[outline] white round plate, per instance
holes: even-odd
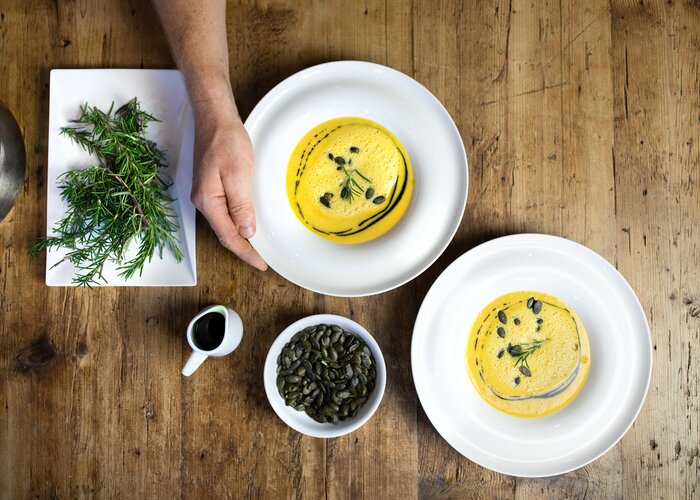
[[[524,477],[541,477],[561,474],[586,465],[614,446],[632,424],[642,406],[650,382],[652,359],[651,337],[644,312],[632,289],[616,269],[599,255],[583,246],[562,238],[535,234],[521,234],[495,239],[470,250],[448,267],[436,281],[426,296],[417,317],[412,340],[412,371],[418,395],[428,417],[445,440],[468,459],[497,472]],[[578,313],[588,333],[591,347],[591,364],[588,379],[578,396],[562,410],[546,417],[527,419],[510,416],[493,408],[482,399],[471,385],[464,363],[467,337],[478,313],[496,297],[517,290],[541,291],[561,298]]]
[[[280,83],[259,102],[245,123],[253,144],[256,160],[252,183],[252,194],[257,224],[256,235],[249,241],[266,262],[282,276],[302,287],[321,293],[338,296],[365,296],[393,289],[416,277],[433,263],[449,244],[459,225],[466,203],[468,183],[467,159],[459,132],[447,111],[430,92],[414,80],[400,72],[377,64],[353,61],[342,61],[318,65],[299,72]],[[414,172],[415,186],[409,207],[400,222],[386,234],[367,243],[353,245],[333,243],[314,234],[297,219],[288,202],[285,185],[287,165],[292,151],[304,134],[319,123],[342,116],[357,116],[374,120],[389,129],[402,142],[410,157]]]

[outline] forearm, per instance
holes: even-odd
[[[235,109],[229,76],[228,50],[226,34],[226,0],[152,0],[159,15],[176,62],[183,74],[190,98],[196,113],[208,113],[215,110]]]

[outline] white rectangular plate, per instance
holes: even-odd
[[[59,135],[60,129],[79,117],[80,107],[85,103],[106,111],[113,103],[116,109],[134,97],[138,97],[143,109],[162,121],[149,124],[146,135],[165,151],[168,167],[161,172],[174,181],[171,191],[180,229],[178,237],[184,257],[179,264],[170,249],[164,249],[162,260],[156,252],[151,262],[146,263],[141,274],[125,280],[118,275],[116,262],[106,263],[103,274],[107,283],[99,282],[103,286],[196,286],[195,224],[195,209],[190,200],[190,193],[192,177],[194,125],[186,91],[180,72],[175,70],[101,69],[51,70],[50,89],[47,212],[47,235],[53,234],[53,227],[65,215],[67,207],[60,195],[58,176],[69,169],[84,168],[95,164],[96,159],[65,137]],[[47,252],[46,284],[50,286],[74,286],[73,280],[77,269],[67,260],[57,265],[68,252],[62,249]],[[136,254],[137,246],[134,242],[126,254],[127,259]]]

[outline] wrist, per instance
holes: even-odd
[[[195,121],[200,122],[206,121],[215,122],[226,118],[240,120],[234,98],[228,74],[220,73],[203,73],[189,78],[185,76],[190,102],[193,109]]]

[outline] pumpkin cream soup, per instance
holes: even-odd
[[[370,120],[354,117],[343,117],[324,122],[315,127],[304,136],[293,151],[288,164],[286,184],[288,198],[293,211],[302,223],[315,233],[331,241],[343,243],[362,243],[381,236],[398,222],[408,207],[414,183],[410,160],[403,146],[389,130]]]
[[[466,348],[466,363],[471,382],[481,397],[494,407],[510,415],[521,417],[539,417],[558,411],[572,401],[584,384],[590,367],[590,346],[584,327],[576,313],[564,302],[552,296],[540,292],[520,291],[507,294],[491,302],[478,316],[472,327]]]

